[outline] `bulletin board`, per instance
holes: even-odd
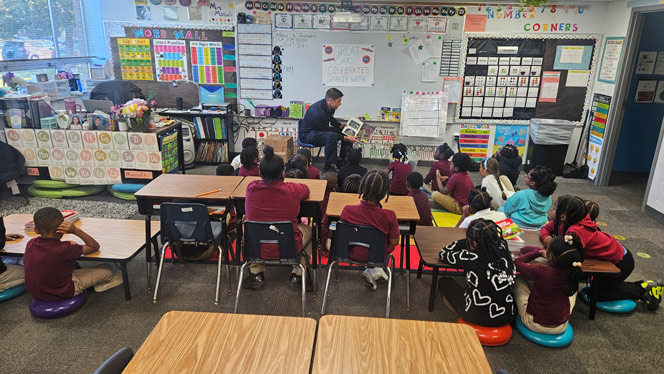
[[[562,34],[536,35],[522,34],[516,35],[466,34],[463,49],[465,53],[463,60],[464,81],[462,102],[458,109],[457,116],[460,121],[471,123],[526,123],[532,118],[548,118],[582,122],[585,114],[589,107],[591,87],[593,82],[601,36],[595,35],[572,35]]]
[[[113,68],[113,78],[117,80],[127,80],[136,83],[143,91],[146,96],[150,93],[157,94],[154,98],[160,106],[175,107],[175,101],[172,81],[178,81],[178,85],[186,85],[190,82],[204,86],[224,86],[225,102],[235,104],[237,100],[236,56],[235,51],[235,32],[231,30],[222,30],[219,26],[209,25],[187,25],[169,24],[167,28],[160,24],[146,23],[104,22],[108,52]],[[197,87],[191,95],[183,96],[185,108],[198,105]]]

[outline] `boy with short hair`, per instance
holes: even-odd
[[[474,185],[468,173],[471,162],[469,155],[464,153],[457,153],[452,156],[452,167],[453,173],[451,177],[441,176],[437,170],[436,174],[439,191],[435,191],[431,194],[433,200],[450,212],[458,215],[462,215],[462,207],[467,205],[469,192],[474,189]]]
[[[420,219],[416,225],[433,226],[431,217],[432,217],[429,199],[427,195],[419,189],[423,186],[423,176],[418,172],[412,172],[407,176],[406,183],[407,181],[408,196],[413,197]]]
[[[242,150],[249,147],[254,147],[258,148],[258,144],[256,139],[252,137],[246,137],[242,142]],[[239,154],[230,162],[233,167],[236,172],[242,165],[240,154]]]
[[[99,243],[89,235],[71,223],[65,221],[60,211],[54,208],[47,207],[40,209],[34,214],[35,232],[40,236],[29,241],[26,247],[24,258],[25,282],[26,289],[34,298],[44,301],[56,301],[70,298],[81,293],[86,289],[94,286],[96,292],[101,292],[122,284],[122,276],[120,272],[114,274],[110,265],[102,264],[93,268],[81,269],[75,269],[75,261],[82,256],[98,251]],[[84,246],[70,241],[61,241],[62,236],[68,233],[75,235],[84,241]]]

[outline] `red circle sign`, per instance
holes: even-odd
[[[363,55],[362,61],[366,64],[370,62],[371,60],[370,56],[366,55],[364,57]]]
[[[329,55],[330,54],[333,52],[333,48],[330,46],[326,46],[324,49],[325,53]]]

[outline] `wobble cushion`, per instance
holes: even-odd
[[[527,340],[546,347],[551,347],[555,348],[567,346],[572,343],[574,335],[572,326],[568,323],[566,329],[560,334],[554,335],[535,332],[527,328],[523,323],[519,315],[516,318],[516,328]]]
[[[612,313],[622,314],[632,312],[636,307],[636,301],[628,299],[623,300],[605,301],[598,301],[596,304],[597,309],[607,312]],[[588,292],[589,292],[589,287],[584,287],[579,293],[582,299],[585,303],[590,304]]]
[[[5,301],[16,297],[23,293],[25,289],[24,285],[20,285],[8,289],[4,291],[0,292],[0,301]]]
[[[473,324],[466,321],[459,317],[457,323],[465,324],[470,326],[474,328],[479,339],[481,344],[484,346],[500,346],[505,344],[509,342],[511,338],[512,334],[512,327],[508,324],[503,326],[497,327],[486,327]]]
[[[73,313],[84,305],[87,299],[87,292],[83,292],[69,299],[50,302],[33,299],[30,304],[29,308],[32,314],[36,317],[50,319],[63,317]]]
[[[68,188],[60,189],[44,189],[36,188],[33,184],[28,191],[31,196],[46,198],[51,198],[56,199],[66,197],[79,197],[91,195],[104,191],[104,186],[80,186]]]
[[[61,189],[68,188],[76,187],[80,186],[78,185],[69,184],[63,181],[57,180],[53,180],[37,179],[39,180],[34,180],[32,185],[37,188],[56,189]]]
[[[132,193],[132,194],[136,192],[145,186],[144,184],[115,184],[111,187],[113,191],[123,193]]]
[[[136,200],[136,197],[135,197],[133,192],[120,192],[113,190],[109,185],[108,191],[111,195],[117,198],[125,200],[134,201]]]

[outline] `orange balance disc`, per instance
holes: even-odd
[[[479,339],[481,344],[484,346],[500,346],[505,344],[509,342],[511,338],[512,334],[512,327],[508,324],[503,326],[497,327],[487,327],[475,325],[465,321],[460,317],[457,322],[462,324],[466,324],[474,328]]]

